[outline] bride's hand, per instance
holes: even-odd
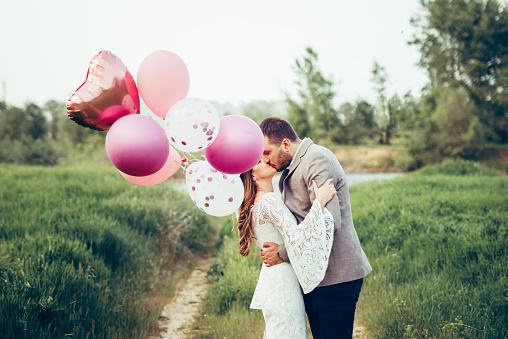
[[[324,206],[335,196],[336,192],[335,188],[331,183],[333,179],[328,179],[322,186],[318,188],[316,183],[314,180],[312,181],[314,193],[315,193],[316,198],[321,205],[321,208],[324,209]]]

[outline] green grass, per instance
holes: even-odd
[[[355,225],[363,247],[374,269],[365,279],[357,310],[369,329],[378,338],[508,338],[508,241],[507,237],[508,207],[508,177],[471,162],[446,162],[393,180],[356,184],[350,188]],[[237,236],[228,232],[231,228],[231,221],[224,225],[222,234],[227,235],[218,254],[218,263],[210,272],[210,278],[214,283],[205,303],[203,317],[196,322],[200,338],[260,338],[265,330],[261,312],[248,309],[261,263],[259,256],[254,253],[246,260],[238,254]]]
[[[0,338],[145,338],[147,331],[156,331],[160,304],[145,297],[164,282],[173,285],[180,273],[175,268],[186,264],[197,253],[209,250],[208,243],[213,236],[214,230],[207,217],[194,206],[186,194],[173,190],[168,182],[150,187],[135,186],[124,180],[113,167],[101,166],[75,166],[51,168],[12,166],[0,166],[0,291]],[[156,273],[162,271],[173,272],[162,282]]]
[[[375,271],[366,278],[359,307],[364,319],[379,338],[411,337],[448,338],[502,338],[508,336],[508,291],[507,268],[508,178],[486,169],[475,163],[461,162],[447,162],[390,181],[359,184],[351,187],[351,196],[355,225],[364,249]]]

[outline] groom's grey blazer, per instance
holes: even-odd
[[[316,181],[317,185],[321,186],[327,179],[332,178],[337,194],[326,206],[334,218],[334,239],[328,266],[325,276],[319,286],[326,286],[363,278],[371,272],[372,268],[365,254],[362,249],[354,227],[351,210],[348,186],[344,170],[332,152],[326,148],[313,143],[310,139],[304,140],[289,169],[284,171],[279,182],[279,188],[281,192],[283,201],[296,217],[299,223],[302,222],[312,206],[315,196],[313,191],[312,180]],[[284,246],[279,245],[279,254],[288,262],[288,257]]]

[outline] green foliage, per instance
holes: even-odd
[[[354,105],[348,103],[342,104],[337,113],[344,119],[344,124],[337,125],[333,132],[331,139],[335,142],[346,144],[355,144],[366,143],[374,139],[377,141],[380,134],[380,131],[375,120],[375,113],[374,106],[364,100],[360,100]]]
[[[383,134],[379,140],[380,144],[390,144],[391,137],[397,126],[397,123],[395,113],[397,106],[400,106],[400,100],[396,94],[392,97],[388,98],[387,89],[389,78],[385,68],[381,66],[376,62],[374,62],[372,73],[372,79],[375,89],[378,94],[378,112],[376,115],[377,120],[379,121],[378,124],[381,128]]]
[[[214,232],[205,215],[193,206],[187,195],[173,190],[167,183],[151,187],[135,186],[122,179],[114,168],[95,165],[51,168],[10,166],[2,165],[0,171],[0,294],[0,338],[62,338],[70,335],[81,338],[143,338],[149,328],[157,328],[158,310],[144,301],[145,294],[152,286],[155,272],[162,269],[172,270],[175,265],[208,248],[207,244]]]
[[[47,137],[48,133],[48,125],[42,109],[32,103],[27,103],[23,109],[3,105],[0,109],[0,163],[28,164],[37,165],[54,165],[58,163],[59,155],[54,144],[50,142]]]
[[[448,87],[442,89],[433,102],[429,113],[427,113],[427,119],[423,119],[419,122],[420,128],[415,130],[409,144],[409,151],[420,164],[429,164],[439,162],[446,158],[470,158],[474,156],[476,151],[481,148],[488,130],[478,119],[475,113],[477,109],[473,102],[470,101],[467,92],[460,88],[452,88]]]
[[[300,59],[296,59],[294,70],[298,78],[296,82],[298,88],[299,102],[288,97],[287,100],[289,107],[289,118],[291,122],[295,121],[297,128],[295,131],[302,137],[311,136],[309,137],[327,138],[340,122],[340,120],[333,106],[333,102],[335,95],[333,88],[333,80],[326,78],[318,68],[318,54],[311,48],[307,46],[305,55]]]
[[[466,161],[462,160],[447,160],[437,165],[429,166],[419,170],[416,174],[419,175],[437,175],[460,176],[500,176],[503,174],[501,172],[489,169],[477,162]]]
[[[374,269],[365,280],[360,307],[364,319],[369,322],[368,326],[381,338],[469,338],[503,338],[508,332],[508,300],[506,294],[508,287],[506,264],[508,260],[508,198],[506,194],[508,183],[506,176],[501,175],[493,176],[491,172],[473,163],[459,162],[455,164],[446,163],[419,173],[410,174],[390,181],[358,184],[351,188],[351,200],[356,228],[364,249]]]
[[[300,105],[296,101],[292,100],[288,95],[286,101],[288,105],[288,118],[297,135],[301,137],[312,137],[313,134],[311,124],[311,118],[307,111]]]
[[[420,30],[411,43],[418,46],[421,53],[420,65],[427,70],[433,86],[461,86],[467,89],[469,95],[480,110],[475,113],[482,124],[489,126],[503,142],[508,141],[508,123],[505,113],[508,107],[508,101],[506,91],[508,87],[508,13],[506,5],[494,0],[421,0],[425,14],[412,20],[413,25]]]

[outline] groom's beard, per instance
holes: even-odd
[[[277,167],[277,171],[280,172],[284,170],[288,167],[292,160],[292,157],[287,153],[282,150],[279,150],[279,152],[277,162],[279,165],[279,167]]]

